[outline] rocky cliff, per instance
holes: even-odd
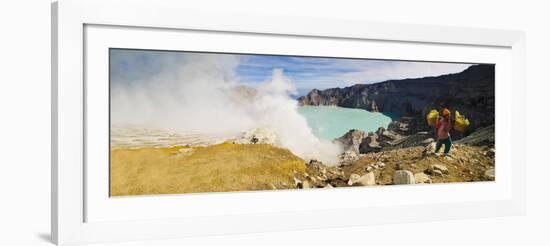
[[[433,108],[447,107],[453,111],[457,110],[471,121],[471,127],[467,130],[466,135],[478,128],[494,124],[494,111],[495,65],[474,65],[460,73],[429,77],[388,81],[370,84],[357,84],[349,87],[320,90],[314,89],[306,95],[299,98],[298,102],[300,106],[309,105],[331,105],[352,108],[362,108],[369,111],[398,113],[402,116],[412,118],[410,126],[411,133],[429,129],[423,117]]]

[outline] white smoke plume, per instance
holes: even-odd
[[[283,73],[282,69],[274,69],[271,80],[260,84],[250,96],[245,93],[234,93],[238,87],[243,88],[235,72],[240,60],[234,56],[222,56],[194,54],[187,54],[184,59],[161,59],[161,70],[154,77],[143,80],[138,79],[129,83],[111,83],[111,122],[113,126],[135,126],[167,130],[183,133],[204,133],[231,136],[256,128],[271,128],[277,133],[277,145],[286,148],[304,159],[316,159],[328,164],[336,164],[341,150],[338,145],[318,138],[313,134],[304,117],[297,112],[297,102],[289,96],[297,91],[293,84]]]

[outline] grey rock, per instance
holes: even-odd
[[[398,170],[394,172],[393,179],[393,183],[396,184],[415,184],[415,178],[412,172],[405,170]]]
[[[378,152],[382,150],[382,146],[380,144],[377,140],[376,135],[372,135],[363,139],[363,140],[359,146],[359,152],[361,153]]]
[[[383,135],[383,131],[384,132],[387,130],[383,127],[379,127],[376,132],[377,135]]]
[[[409,129],[409,124],[408,122],[398,121],[392,121],[388,126],[388,130],[399,133],[404,134],[408,133]]]
[[[403,136],[395,132],[388,130],[384,131],[380,134],[378,135],[388,140],[395,140],[403,138]]]
[[[359,146],[363,140],[363,138],[367,137],[367,133],[363,131],[352,129],[339,138],[335,139],[334,142],[341,144],[344,149],[345,152],[350,152],[359,153]]]

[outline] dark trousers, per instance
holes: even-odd
[[[436,145],[436,149],[435,151],[436,153],[439,152],[440,149],[443,144],[445,145],[444,152],[446,154],[448,154],[451,148],[452,142],[450,135],[449,137],[445,139],[441,139],[437,141]]]

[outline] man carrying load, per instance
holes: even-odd
[[[438,153],[442,145],[445,145],[444,152],[445,155],[448,156],[451,148],[452,142],[450,134],[450,131],[453,125],[451,121],[450,112],[447,108],[443,108],[442,113],[442,117],[438,117],[435,126],[437,134],[437,141],[436,146],[435,153]]]

